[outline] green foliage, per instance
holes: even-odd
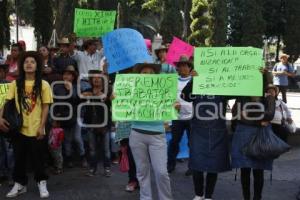
[[[298,58],[300,53],[300,42],[299,44],[300,38],[300,1],[298,0],[290,0],[286,2],[286,18],[287,22],[285,28],[285,32],[283,35],[283,39],[285,46],[284,51],[295,58]]]
[[[21,19],[27,24],[33,24],[33,0],[17,0],[18,6],[18,12],[20,19]],[[41,4],[41,1],[40,2]]]
[[[2,0],[4,1],[0,2],[0,37],[0,48],[4,46],[7,47],[11,46],[10,45],[10,30],[9,23],[8,18],[9,20],[8,13],[8,4],[7,0]]]
[[[146,10],[158,13],[161,13],[163,10],[162,3],[164,3],[160,0],[148,0],[150,1],[146,1],[142,6],[143,9]]]
[[[163,16],[163,18],[162,22],[160,26],[160,34],[162,35],[165,42],[171,42],[174,36],[181,38],[183,31],[183,17],[181,13],[180,12],[181,9],[180,4],[180,0],[165,0]]]
[[[263,7],[263,17],[266,23],[266,25],[265,36],[268,38],[276,36],[281,35],[284,33],[284,29],[286,22],[286,18],[284,10],[282,9],[281,0],[264,0]]]
[[[212,33],[211,32],[211,37],[209,43],[213,46],[224,46],[226,45],[227,35],[227,31],[228,19],[227,21],[228,15],[227,4],[227,0],[209,0],[209,13],[210,17],[209,26]]]
[[[33,25],[35,28],[35,34],[38,40],[38,43],[47,44],[51,37],[51,35],[53,27],[53,14],[50,0],[43,0],[42,4],[40,0],[35,0],[33,1],[34,5],[34,12]]]
[[[241,46],[242,44],[242,42],[241,42],[243,34],[241,29],[243,21],[243,13],[244,7],[243,9],[244,1],[246,0],[229,0],[228,8],[229,16],[229,31],[228,29],[229,34],[228,43],[233,46]]]
[[[245,7],[248,9],[245,9],[244,14],[242,28],[243,35],[242,40],[242,44],[245,46],[251,46],[261,48],[263,45],[263,36],[265,32],[265,21],[263,18],[262,13],[263,9],[262,2],[261,0],[249,0],[245,2]]]
[[[209,19],[208,12],[209,6],[207,1],[205,0],[193,0],[192,5],[191,16],[192,20],[191,27],[192,32],[188,39],[191,44],[195,46],[206,46],[208,45],[208,41],[211,35],[211,31],[209,28]]]
[[[262,16],[263,10],[263,4],[261,0],[231,0],[230,5],[229,3],[230,8],[229,15],[230,25],[230,29],[229,34],[230,32],[229,43],[233,46],[250,46],[262,48],[263,44],[263,37],[265,33],[265,21]]]

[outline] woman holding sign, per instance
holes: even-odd
[[[230,170],[229,149],[228,137],[225,120],[223,116],[226,110],[227,99],[222,96],[192,95],[192,91],[193,81],[190,81],[182,91],[182,99],[188,102],[193,102],[194,115],[191,121],[191,131],[189,140],[190,150],[189,168],[193,171],[193,177],[195,196],[194,200],[208,200],[212,198],[217,179],[218,173]],[[204,174],[206,172],[206,187],[204,190]]]
[[[169,200],[173,199],[171,192],[170,179],[167,170],[167,145],[166,138],[164,134],[164,125],[163,121],[139,122],[134,121],[132,124],[132,129],[129,140],[132,151],[133,156],[136,163],[137,171],[137,177],[139,181],[140,187],[140,200],[149,200],[154,198],[152,196],[151,185],[150,166],[152,166],[155,176],[157,187],[158,192],[158,196],[160,200]],[[158,74],[160,71],[160,65],[154,64],[138,64],[135,68],[135,73],[148,74]]]

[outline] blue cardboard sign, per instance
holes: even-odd
[[[133,66],[138,63],[153,63],[153,58],[149,55],[143,36],[137,31],[132,29],[126,28],[120,28],[122,29],[117,29],[109,33],[102,37],[103,44],[104,50],[104,54],[107,59],[109,65],[108,70],[110,74]]]

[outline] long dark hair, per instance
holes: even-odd
[[[26,58],[30,57],[34,58],[37,64],[36,69],[35,76],[35,80],[33,88],[33,96],[35,97],[35,101],[38,96],[41,98],[42,84],[42,65],[43,67],[42,61],[42,57],[38,52],[34,51],[25,51],[21,56],[18,63],[19,75],[18,79],[16,81],[18,97],[18,101],[22,104],[19,104],[21,110],[21,105],[26,106],[25,98],[25,78],[24,63],[26,59]]]

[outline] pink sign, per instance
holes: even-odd
[[[151,40],[149,39],[144,39],[145,42],[148,50],[149,48],[151,51],[151,45],[152,47]]]
[[[191,45],[175,37],[173,37],[173,40],[170,46],[169,47],[166,60],[168,61],[166,62],[174,66],[175,66],[174,62],[176,62],[179,60],[180,56],[184,55],[188,57],[189,58],[193,55],[194,51],[194,47]]]

